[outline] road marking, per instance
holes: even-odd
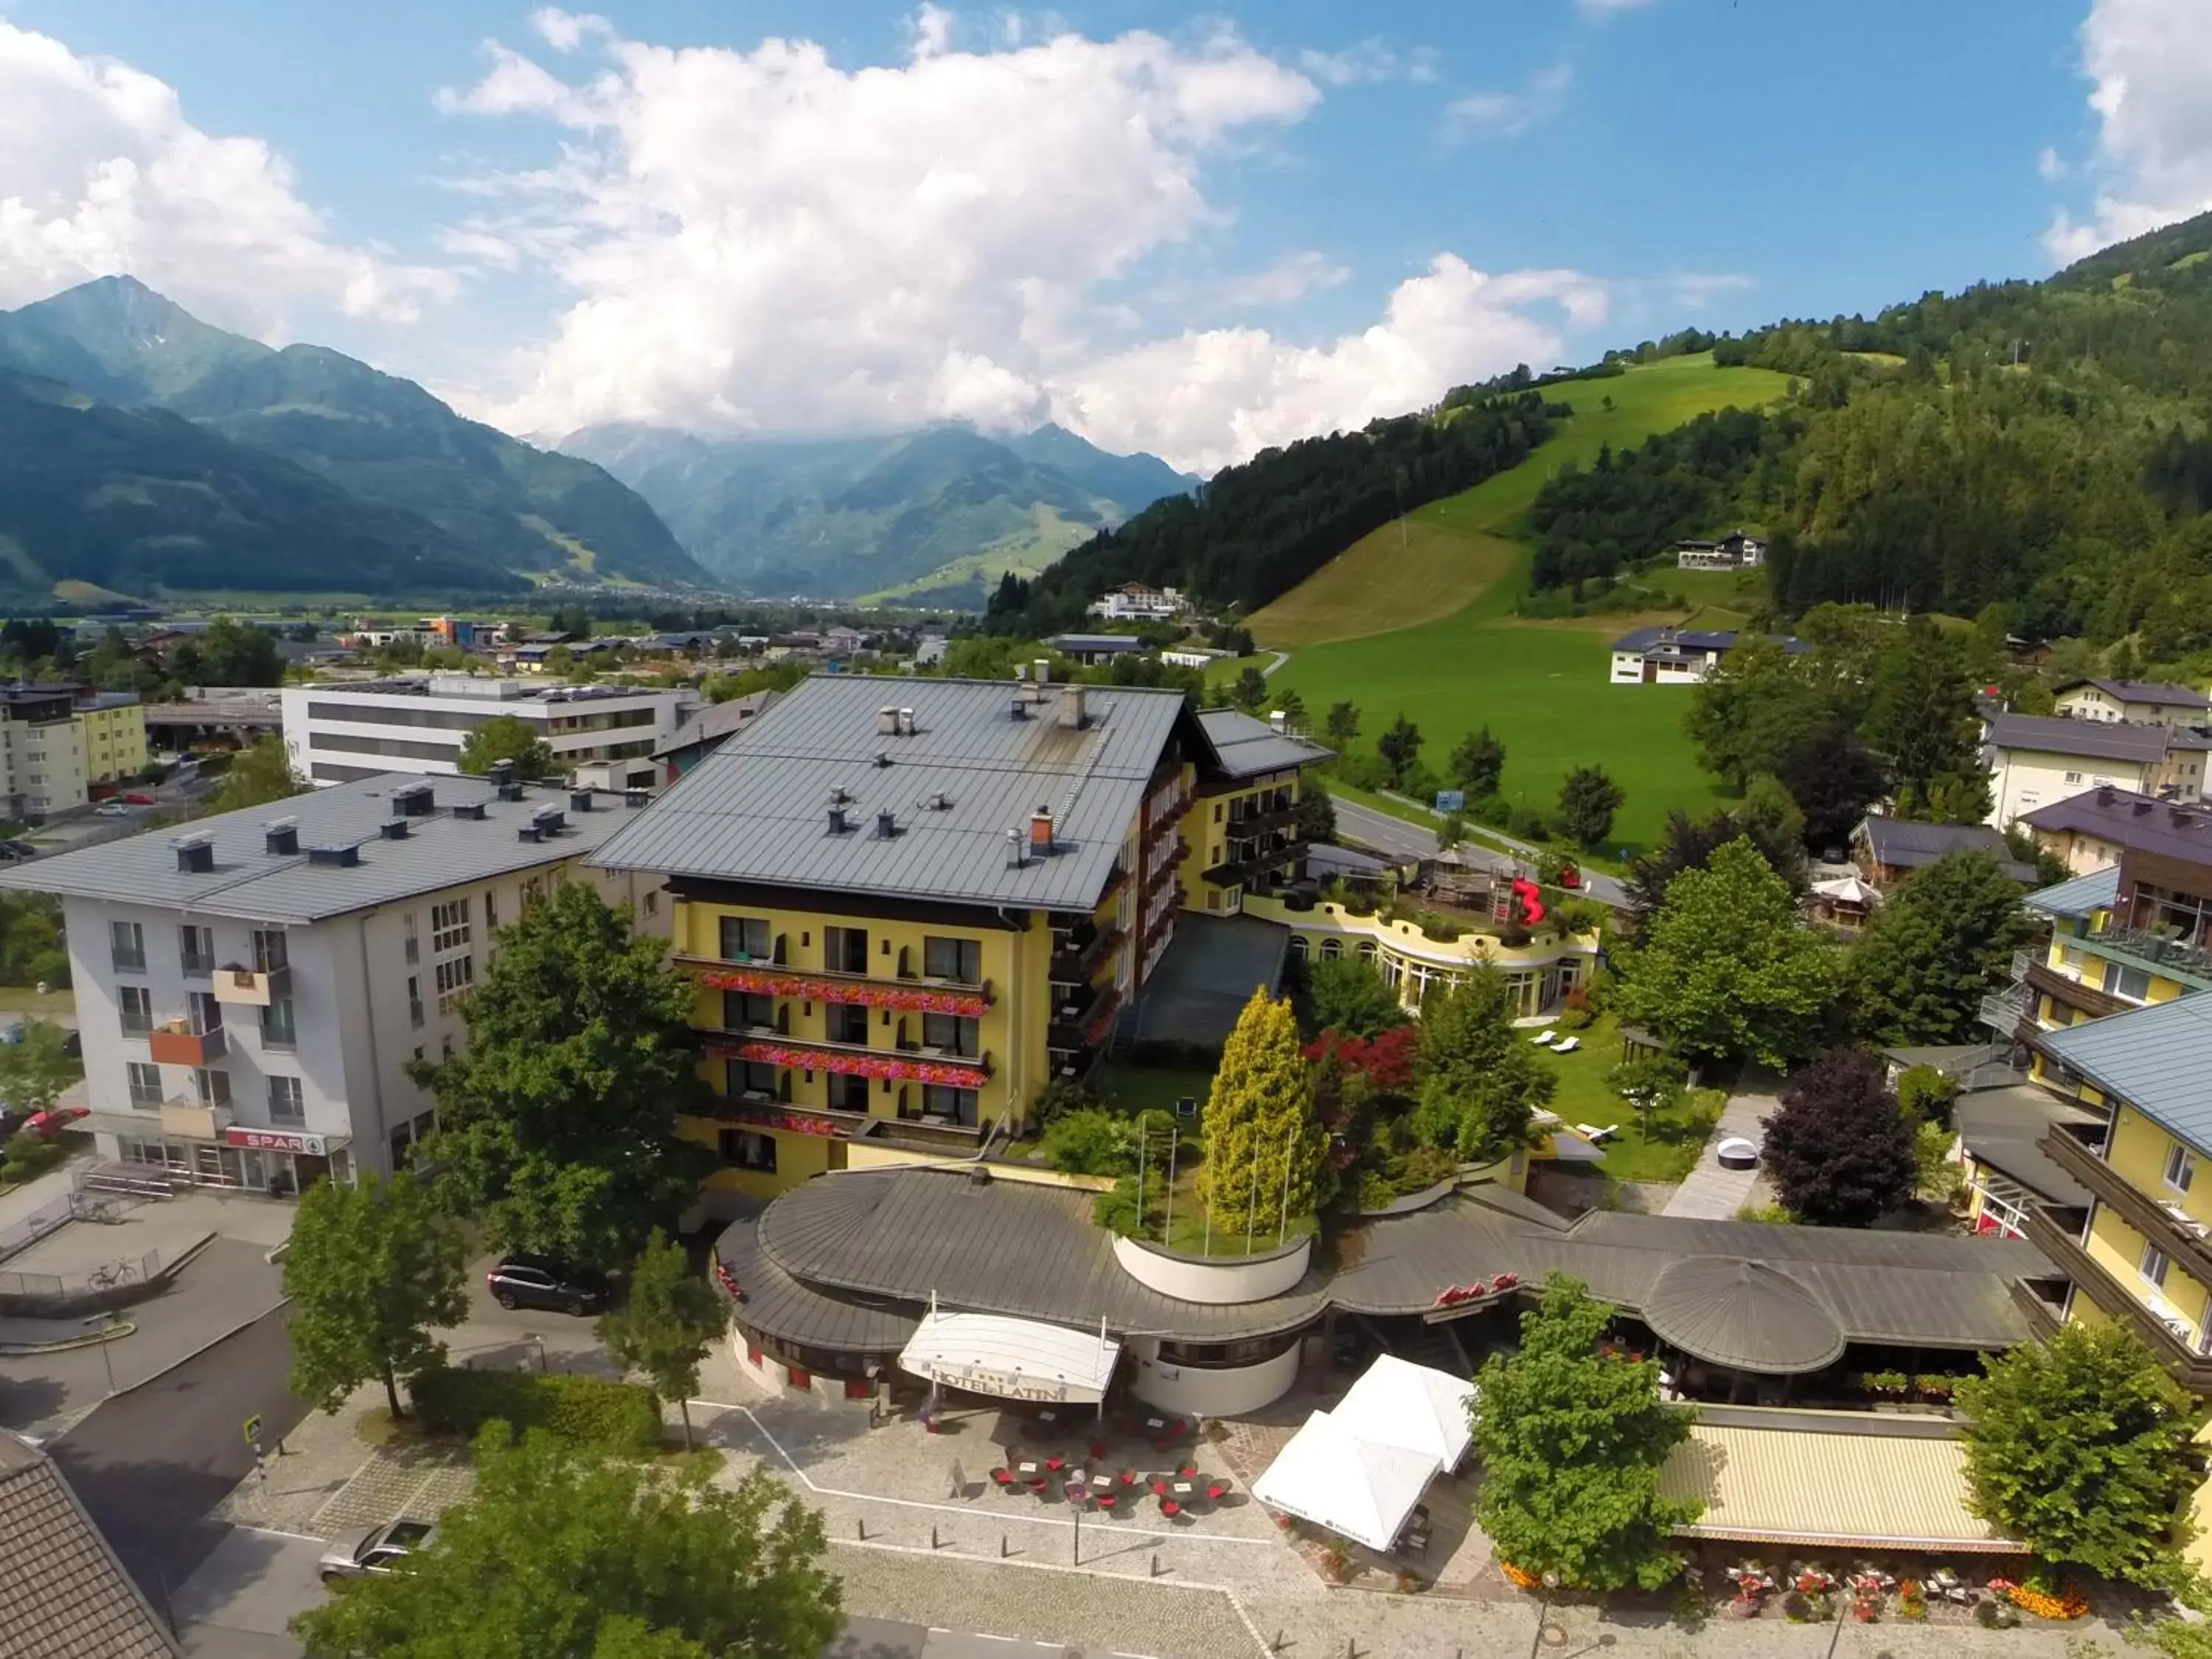
[[[319,1544],[328,1543],[328,1539],[310,1534],[246,1522],[232,1522],[233,1526],[239,1529],[258,1534]]]

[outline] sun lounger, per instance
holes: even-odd
[[[1558,1034],[1547,1028],[1534,1036],[1532,1039],[1533,1042],[1539,1046],[1550,1046],[1556,1040]]]
[[[1554,1053],[1564,1054],[1574,1052],[1581,1047],[1581,1042],[1579,1036],[1569,1036],[1559,1042],[1554,1048]]]

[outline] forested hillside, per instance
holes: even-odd
[[[2035,639],[2080,635],[2103,645],[2132,635],[2143,661],[2169,661],[2212,648],[2212,450],[2204,404],[2212,374],[2212,215],[2107,249],[2045,282],[1981,285],[1954,296],[1934,294],[1867,318],[1785,322],[1715,344],[1716,360],[1770,368],[1797,377],[1797,396],[1772,413],[1717,416],[1553,480],[1534,509],[1543,538],[1538,579],[1594,597],[1641,559],[1665,558],[1674,538],[1748,523],[1774,534],[1771,587],[1777,612],[1793,617],[1825,600],[1977,616],[1991,608],[2006,629]]]
[[[1534,389],[1486,395],[1446,411],[1376,422],[1364,430],[1306,440],[1223,470],[1194,495],[1172,496],[1081,545],[1030,581],[1008,575],[992,599],[988,623],[993,631],[1036,636],[1081,623],[1087,601],[1114,585],[1133,580],[1192,591],[1213,604],[1254,609],[1293,587],[1352,542],[1406,510],[1461,490],[1518,464],[1547,435],[1556,413]]]

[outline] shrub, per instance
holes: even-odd
[[[1510,823],[1513,809],[1509,802],[1498,795],[1492,794],[1476,799],[1469,802],[1462,815],[1484,826],[1497,829],[1504,829]]]
[[[1096,1108],[1099,1103],[1097,1096],[1081,1085],[1066,1079],[1054,1079],[1040,1089],[1032,1109],[1033,1120],[1042,1125],[1050,1125],[1068,1114]]]
[[[8,1145],[4,1162],[0,1162],[0,1183],[10,1184],[29,1181],[59,1165],[68,1158],[70,1148],[59,1140],[48,1141],[27,1130],[15,1135]]]
[[[1515,805],[1510,810],[1506,827],[1510,834],[1520,839],[1534,843],[1550,840],[1552,830],[1550,823],[1540,811],[1523,805]]]
[[[1068,1111],[1051,1121],[1040,1143],[1040,1150],[1054,1169],[1065,1174],[1122,1176],[1134,1170],[1136,1158],[1136,1139],[1132,1122],[1093,1106]]]
[[[659,1407],[651,1389],[637,1384],[583,1375],[441,1369],[423,1374],[410,1390],[425,1428],[472,1437],[486,1423],[501,1419],[520,1433],[538,1427],[573,1443],[618,1452],[649,1453],[659,1449],[663,1427]]]
[[[1796,1218],[1784,1206],[1778,1204],[1753,1205],[1747,1204],[1739,1208],[1736,1216],[1737,1220],[1762,1224],[1783,1225],[1794,1224]]]

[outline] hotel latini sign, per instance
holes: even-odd
[[[933,1380],[943,1385],[1009,1399],[1044,1402],[1066,1402],[1071,1396],[1065,1380],[1043,1378],[988,1367],[938,1360],[929,1367]]]

